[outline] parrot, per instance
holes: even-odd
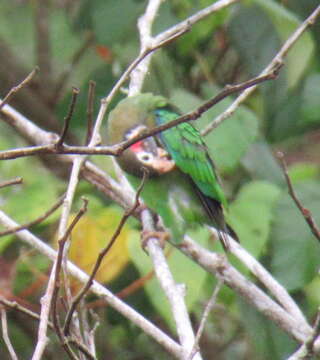
[[[190,122],[185,122],[176,126],[150,137],[136,142],[116,157],[116,161],[125,173],[130,184],[137,190],[146,169],[148,178],[143,187],[141,195],[144,204],[160,216],[164,226],[169,233],[169,241],[175,245],[179,244],[187,231],[205,225],[213,226],[217,228],[219,238],[225,250],[229,250],[228,234],[237,240],[237,236],[231,227],[227,225],[224,216],[224,212],[227,208],[227,201],[212,159],[204,140],[199,131]],[[181,116],[181,112],[171,104],[165,97],[148,93],[140,93],[121,100],[110,113],[108,119],[108,141],[110,145],[116,144],[130,139],[152,128],[169,122]]]

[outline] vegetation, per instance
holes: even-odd
[[[237,100],[238,94],[234,93],[206,111],[194,124],[203,132],[214,120],[220,124],[204,136],[218,169],[229,201],[228,220],[239,236],[241,245],[247,251],[242,259],[237,245],[224,261],[225,272],[217,267],[212,272],[186,248],[182,251],[167,244],[164,252],[175,281],[186,285],[185,303],[194,329],[198,329],[206,303],[214,293],[214,305],[206,321],[199,345],[203,359],[305,359],[320,352],[319,331],[314,337],[310,329],[319,314],[320,295],[319,262],[320,190],[320,117],[319,106],[320,84],[319,20],[294,39],[294,44],[280,59],[284,63],[277,78],[260,84],[224,121],[220,116]],[[139,18],[154,1],[132,0],[111,1],[69,0],[1,0],[0,5],[0,94],[2,99],[38,65],[40,70],[11,95],[7,105],[0,107],[0,185],[11,178],[22,177],[23,183],[0,188],[0,232],[10,228],[6,215],[21,225],[39,218],[67,191],[71,194],[71,169],[77,161],[66,157],[67,149],[60,146],[50,151],[35,151],[35,156],[11,156],[9,150],[47,144],[54,139],[52,133],[60,134],[69,113],[71,120],[63,139],[67,145],[86,145],[92,131],[91,119],[95,120],[101,108],[100,100],[109,94],[123,73],[139,54],[144,34],[136,26]],[[273,60],[287,40],[320,3],[316,0],[262,0],[234,1],[196,22],[182,28],[182,32],[152,51],[152,57],[145,77],[135,70],[108,104],[107,113],[138,84],[138,90],[167,96],[183,113],[192,111],[221,92],[225,85],[242,83],[260,74]],[[69,258],[90,274],[100,250],[114,237],[115,242],[104,258],[95,279],[181,345],[172,309],[156,275],[157,269],[140,242],[140,229],[148,230],[131,193],[110,156],[94,155],[89,158],[107,177],[87,163],[81,165],[81,175],[71,205],[71,216],[63,207],[27,229],[46,245],[58,250],[57,239],[62,239],[68,227],[80,209],[84,212],[72,231]],[[106,294],[98,294],[97,286],[81,300],[70,331],[78,341],[64,344],[55,323],[48,330],[49,341],[40,359],[88,358],[99,359],[159,359],[178,358],[177,353],[162,344],[141,325],[119,310]],[[52,264],[49,254],[35,246],[27,245],[22,231],[0,237],[0,295],[2,327],[7,317],[9,338],[19,359],[36,358],[34,351],[39,344],[38,331],[39,321],[13,308],[13,301],[40,315],[42,296],[47,293]],[[154,42],[168,29],[213,4],[213,0],[174,0],[163,2],[151,23]],[[285,329],[281,319],[249,302],[250,295],[239,290],[236,280],[227,278],[229,269],[236,269],[246,277],[248,289],[254,283],[296,324],[296,328]],[[58,318],[62,325],[70,305],[70,298],[80,290],[79,278],[65,276],[61,270],[52,308],[58,310],[58,316],[51,314],[52,321]],[[289,294],[282,304],[278,290],[263,283],[264,275],[255,271],[255,265],[248,264],[250,253]],[[187,234],[215,256],[224,251],[206,229]],[[0,359],[14,359],[9,353],[3,336],[0,342]],[[114,236],[125,210],[131,212],[118,238]],[[105,114],[100,133],[102,146],[108,144]],[[288,186],[292,185],[303,213],[288,193]],[[286,308],[287,300],[296,302],[295,315]],[[307,342],[306,353],[294,353]],[[74,110],[70,113],[71,96],[76,100]],[[78,351],[82,344],[92,355]],[[285,171],[278,155],[284,153]],[[88,200],[88,209],[83,208],[83,196]],[[299,308],[308,321],[298,314]],[[290,180],[284,176],[287,168]],[[20,113],[13,116],[12,109]]]

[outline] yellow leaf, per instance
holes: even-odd
[[[68,258],[88,274],[90,274],[101,250],[106,247],[118,226],[122,216],[122,212],[117,207],[109,207],[93,214],[85,214],[80,220],[72,232],[71,241]],[[103,259],[95,279],[100,282],[105,283],[109,282],[119,275],[129,261],[129,255],[127,246],[127,242],[130,236],[137,231],[132,229],[126,224],[123,228],[112,247]],[[78,288],[80,284],[72,282],[72,288]]]

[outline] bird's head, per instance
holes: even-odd
[[[139,94],[139,95],[127,98],[121,101],[110,114],[108,122],[108,129],[109,143],[114,144],[131,139],[143,133],[149,129],[155,126],[155,117],[153,112],[155,109],[166,105],[166,100],[159,96],[154,96],[151,94]],[[133,144],[118,157],[117,160],[122,169],[128,173],[139,177],[143,177],[143,168],[147,169],[149,176],[158,176],[166,173],[170,171],[174,168],[174,163],[171,159],[168,154],[153,137],[149,137]]]

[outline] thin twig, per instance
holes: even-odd
[[[195,14],[191,16],[179,23],[173,26],[167,30],[159,34],[154,38],[154,42],[159,42],[171,37],[172,35],[177,33],[186,28],[186,27],[190,27],[208,16],[209,16],[220,10],[233,4],[241,0],[220,0],[199,11]]]
[[[38,66],[37,68],[36,66],[27,77],[16,86],[12,87],[9,92],[0,103],[0,112],[6,103],[7,104],[15,94],[28,84],[30,83],[30,82],[39,70]]]
[[[296,352],[291,355],[287,360],[310,360],[316,355],[317,351],[314,346],[317,340],[319,340],[320,332],[320,308],[318,308],[315,321],[313,327],[313,332],[311,335]]]
[[[320,4],[311,14],[309,17],[304,20],[301,24],[290,36],[284,43],[279,51],[269,64],[260,74],[261,76],[266,74],[270,72],[278,63],[283,63],[284,59],[289,51],[301,36],[308,28],[314,24],[317,18],[320,14]],[[257,88],[257,86],[252,86],[241,93],[226,110],[214,119],[206,128],[202,130],[202,135],[206,135],[218,126],[222,122],[226,119],[230,117],[236,110]]]
[[[110,250],[113,245],[120,234],[125,224],[131,215],[132,215],[139,205],[139,197],[144,185],[147,178],[147,173],[144,171],[144,175],[140,185],[137,191],[134,205],[127,211],[125,213],[122,217],[119,223],[117,228],[113,234],[107,246],[103,249],[101,251],[98,256],[88,281],[83,287],[74,299],[71,304],[68,314],[67,314],[63,331],[65,335],[68,335],[73,314],[76,308],[82,299],[89,290],[91,286],[103,259]]]
[[[194,344],[192,350],[190,354],[189,360],[192,360],[197,351],[199,351],[199,345],[200,339],[203,333],[205,325],[206,322],[212,309],[216,303],[217,296],[224,282],[220,279],[218,279],[218,282],[215,288],[211,297],[206,306],[203,314],[201,320],[199,327],[197,331]]]
[[[87,107],[87,129],[86,142],[85,142],[87,145],[92,137],[93,125],[93,116],[94,100],[96,84],[97,83],[91,80],[89,82],[88,98]]]
[[[129,147],[135,143],[148,137],[153,136],[161,132],[169,129],[182,123],[196,120],[205,112],[222,100],[234,93],[263,82],[276,78],[279,70],[282,65],[279,63],[271,72],[265,75],[256,77],[247,81],[234,85],[228,85],[218,94],[203,104],[193,111],[172,121],[144,132],[128,140],[112,146],[69,146],[61,143],[61,146],[57,147],[53,144],[23,148],[15,150],[4,151],[0,152],[0,160],[5,160],[40,154],[59,154],[104,155],[109,155],[118,156]]]
[[[6,311],[3,306],[0,309],[1,317],[2,331],[3,335],[3,339],[7,348],[9,353],[12,360],[18,360],[18,358],[13,347],[9,337],[7,320]]]
[[[48,342],[47,331],[52,300],[52,296],[54,289],[55,280],[54,275],[54,271],[56,264],[54,261],[53,267],[48,282],[45,294],[41,299],[41,304],[40,321],[38,329],[38,336],[36,346],[31,360],[41,360],[46,346]],[[21,232],[27,231],[26,229]]]
[[[0,303],[4,305],[13,310],[18,311],[22,313],[35,320],[39,321],[40,319],[40,315],[34,312],[23,306],[15,301],[10,301],[1,296],[0,297]],[[52,329],[54,329],[53,325],[49,320],[48,322],[48,326]]]
[[[20,184],[24,183],[23,182],[23,178],[19,177],[17,177],[17,178],[1,182],[0,185],[0,189],[5,187],[8,186]]]
[[[37,320],[35,321],[40,321],[40,315],[30,310],[18,303],[14,301],[10,301],[0,296],[0,303],[9,308],[13,310],[18,311],[32,319]],[[90,359],[96,359],[83,344],[79,343],[76,339],[72,337],[67,337],[67,341],[75,345],[81,351]],[[55,330],[54,326],[52,322],[48,321],[48,326],[51,330]]]
[[[14,233],[38,224],[45,220],[47,218],[60,207],[63,202],[65,195],[63,195],[63,196],[59,198],[57,202],[48,210],[42,215],[36,219],[30,222],[24,224],[18,227],[0,232],[0,237]]]
[[[87,210],[88,200],[83,198],[83,204],[81,208],[68,227],[63,235],[58,241],[58,252],[55,269],[54,279],[54,288],[52,296],[52,314],[54,327],[57,334],[60,340],[62,346],[68,355],[72,359],[77,359],[77,357],[72,350],[66,340],[61,327],[58,315],[58,308],[57,310],[58,302],[58,297],[60,286],[60,273],[62,266],[64,254],[64,248],[67,241],[72,231],[81,218]]]
[[[292,337],[301,343],[306,340],[305,336],[309,337],[312,333],[312,329],[306,322],[302,322],[300,318],[297,318],[290,314],[253,283],[246,278],[229,263],[224,255],[213,253],[203,248],[188,236],[185,236],[183,242],[178,246],[186,255],[193,259],[206,270],[222,280],[227,285],[240,295],[250,304],[285,331]],[[301,338],[302,332],[304,334]]]
[[[320,309],[319,307],[316,316],[316,318],[313,325],[313,334],[309,341],[306,342],[306,348],[310,357],[313,356],[314,352],[313,346],[317,338],[320,334]]]
[[[141,49],[140,51],[141,55],[146,49],[156,47],[159,43],[162,46],[184,34],[185,32],[190,30],[193,25],[208,16],[239,1],[240,0],[220,0],[209,6],[199,11],[185,20],[175,25],[154,37],[151,36],[151,28],[161,2],[160,0],[149,1],[149,2],[144,15],[139,20],[138,25],[140,36]],[[144,79],[147,73],[151,57],[152,56],[147,56],[136,69],[132,75],[129,88],[129,96],[133,95],[137,93],[141,90]]]
[[[298,306],[288,292],[262,265],[236,241],[229,236],[228,235],[228,240],[230,244],[230,252],[240,260],[250,271],[269,292],[279,303],[284,309],[296,319],[306,326],[309,326],[302,312]],[[214,233],[217,237],[217,230],[211,227],[210,226],[210,231]]]
[[[139,18],[138,23],[139,34],[140,42],[140,54],[144,53],[147,49],[151,47],[152,37],[152,26],[161,4],[163,0],[149,0],[145,11],[143,15]],[[142,87],[144,79],[149,68],[149,64],[151,60],[151,56],[146,56],[137,66],[131,74],[131,76],[128,95],[131,96],[139,93]]]
[[[160,240],[154,227],[153,217],[148,209],[141,210],[141,220],[143,227],[143,232],[148,235],[149,234],[147,241],[144,240],[145,246],[152,261],[155,273],[163,291],[170,305],[172,315],[174,320],[179,341],[182,347],[181,359],[187,359],[192,349],[195,339],[190,318],[187,309],[184,299],[184,294],[185,290],[183,285],[176,283],[172,275],[160,244]],[[200,352],[194,357],[198,360],[202,359]]]
[[[141,329],[159,343],[169,352],[178,358],[181,353],[181,348],[178,343],[177,343],[161,330],[138,312],[118,298],[104,286],[95,281],[94,282],[90,290],[98,296],[105,300],[109,305],[117,310],[122,315]],[[57,252],[48,245],[27,230],[23,230],[17,234],[17,237],[39,251],[53,261],[57,260]],[[69,261],[67,263],[67,269],[70,274],[84,284],[88,282],[89,276],[75,265]],[[6,226],[16,227],[18,224],[7,216],[7,215],[0,210],[0,222]]]
[[[70,122],[73,115],[76,103],[77,98],[80,90],[74,87],[72,89],[72,97],[71,101],[67,115],[64,119],[64,123],[63,128],[58,140],[55,145],[59,148],[63,143],[67,134],[67,132],[69,128]]]
[[[287,184],[290,196],[294,201],[297,207],[307,223],[311,231],[318,241],[320,241],[320,229],[317,225],[312,215],[311,211],[303,206],[301,202],[298,198],[296,194],[289,176],[287,167],[286,162],[284,156],[282,152],[278,152],[277,155],[280,161],[283,171]]]

